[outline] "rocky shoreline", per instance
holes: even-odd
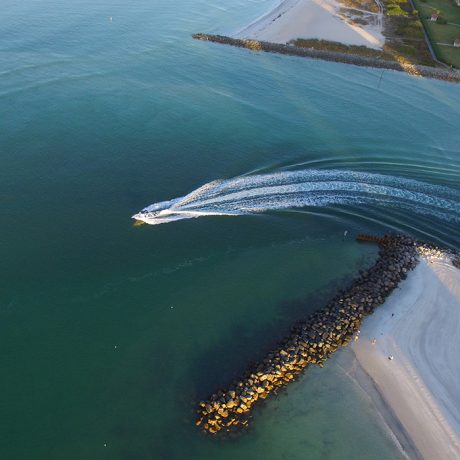
[[[268,354],[263,361],[255,365],[238,381],[225,390],[220,390],[207,400],[199,403],[196,425],[209,434],[226,433],[248,426],[250,414],[255,405],[292,381],[312,363],[321,366],[340,347],[348,345],[359,333],[359,329],[364,317],[372,313],[382,303],[417,264],[419,255],[426,257],[441,257],[446,252],[429,243],[420,243],[408,237],[399,235],[386,235],[382,237],[359,235],[357,240],[377,243],[380,247],[378,259],[370,269],[363,271],[347,290],[339,292],[337,296],[322,309],[314,313],[303,323],[293,328],[289,337],[275,350]],[[458,255],[451,253],[453,263],[459,260]]]
[[[202,40],[244,48],[256,51],[260,51],[325,60],[367,67],[372,67],[400,71],[407,73],[411,75],[447,81],[455,83],[460,83],[460,71],[446,69],[442,68],[411,64],[401,59],[393,61],[369,57],[310,48],[303,48],[289,45],[246,39],[238,39],[226,36],[209,34],[198,33],[191,36],[195,39]]]

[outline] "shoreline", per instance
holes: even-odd
[[[382,31],[382,12],[377,13],[365,10],[347,7],[336,0],[283,0],[280,4],[257,19],[233,35],[234,38],[249,39],[285,44],[293,40],[302,39],[316,39],[339,42],[347,45],[364,46],[375,49],[382,49],[385,42],[385,38]],[[356,21],[357,17],[361,17],[360,21]],[[362,20],[364,16],[366,20]]]
[[[379,413],[398,441],[409,458],[433,458],[460,459],[460,391],[457,386],[460,376],[460,365],[456,365],[455,358],[460,351],[460,342],[448,341],[455,333],[456,327],[460,322],[460,271],[445,258],[421,259],[417,266],[377,311],[363,323],[359,340],[350,347],[363,374],[357,373],[354,377],[358,384],[371,398]],[[374,388],[374,394],[368,389],[369,381]]]
[[[233,34],[231,35],[236,38],[240,37],[243,38],[247,38],[246,36],[259,25],[271,20],[279,15],[283,15],[287,10],[295,6],[295,4],[300,0],[282,0],[279,4],[273,8],[268,10],[252,22],[250,24],[246,25]]]
[[[387,434],[392,440],[402,455],[409,460],[424,460],[409,434],[399,420],[391,406],[386,401],[375,382],[357,360],[356,355],[351,348],[345,352],[351,354],[352,365],[347,371],[347,375],[365,396],[373,407],[375,415]]]
[[[406,73],[412,76],[423,77],[455,83],[460,83],[460,71],[450,70],[443,68],[411,64],[403,60],[398,61],[394,61],[351,54],[322,50],[311,48],[303,48],[290,45],[286,45],[255,40],[241,39],[219,35],[200,33],[191,35],[193,39],[200,40],[242,48],[245,48],[252,51],[261,51],[271,53],[336,62],[363,67],[377,68],[385,70],[393,70]]]

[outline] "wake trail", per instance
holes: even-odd
[[[337,205],[367,205],[399,208],[453,222],[460,222],[460,192],[449,188],[400,177],[353,171],[307,169],[309,170],[276,172],[270,174],[241,176],[229,179],[216,180],[203,185],[185,196],[153,204],[132,217],[153,225],[161,224],[183,219],[214,215],[239,215],[260,213],[265,211],[304,207],[325,207]]]

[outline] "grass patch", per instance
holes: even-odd
[[[392,60],[390,56],[386,56],[383,51],[377,50],[364,46],[348,45],[338,42],[315,39],[298,39],[290,41],[290,43],[297,47],[306,48],[310,48],[327,51],[356,55],[375,58],[386,58]]]
[[[456,6],[452,0],[413,0],[419,12],[420,17],[430,38],[434,50],[439,60],[455,67],[460,68],[460,49],[449,46],[438,45],[438,43],[445,43],[449,45],[453,45],[454,40],[460,38],[460,27],[448,23],[452,23],[460,25],[460,7]],[[430,18],[433,13],[439,14],[441,19],[447,23],[443,24],[431,21]]]
[[[454,62],[458,63],[459,61],[459,52],[458,48],[445,48],[440,51],[440,55],[444,62]]]
[[[386,44],[383,50],[372,49],[364,46],[348,45],[342,43],[330,41],[314,39],[297,39],[290,42],[294,46],[341,53],[355,55],[377,59],[400,62],[402,60],[412,64],[420,63],[425,64],[419,57],[423,55],[417,45],[400,42]],[[428,58],[428,65],[433,62]],[[423,46],[426,43],[420,42]]]
[[[375,1],[373,0],[340,0],[340,4],[348,8],[353,8],[366,10],[370,12],[378,13],[379,10],[377,5]]]
[[[385,29],[384,34],[386,38],[386,51],[397,56],[398,60],[403,59],[412,64],[419,64],[431,66],[435,65],[424,37],[423,29],[423,25],[418,16],[418,12],[413,10],[412,6],[409,0],[384,0],[385,10]]]
[[[395,34],[403,39],[415,39],[424,40],[423,28],[421,21],[417,18],[403,18],[399,19],[394,19],[394,24],[395,28],[394,30]]]
[[[385,9],[386,11],[386,15],[390,16],[403,17],[409,17],[411,13],[412,9],[409,2],[406,0],[384,0]]]

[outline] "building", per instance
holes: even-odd
[[[454,39],[454,47],[460,47],[460,39],[456,39],[455,41]]]
[[[433,13],[431,16],[431,21],[435,22],[437,21],[439,16],[437,15],[439,14]]]

